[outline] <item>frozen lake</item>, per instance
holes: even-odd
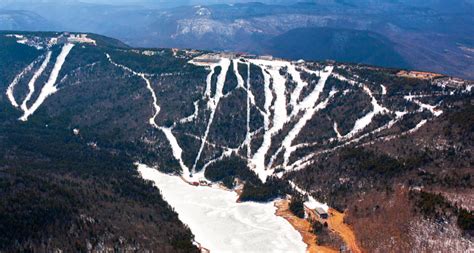
[[[144,165],[138,165],[138,171],[144,179],[153,181],[160,190],[164,198],[177,212],[181,221],[189,226],[195,236],[195,240],[212,252],[253,252],[257,253],[266,252],[305,252],[307,246],[303,242],[300,234],[284,219],[275,215],[276,208],[273,203],[260,204],[251,202],[241,203],[236,203],[237,193],[216,188],[191,186],[178,177],[165,174]]]

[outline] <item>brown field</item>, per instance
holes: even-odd
[[[296,217],[289,209],[289,200],[282,200],[274,203],[277,208],[276,215],[284,218],[302,235],[304,243],[308,244],[306,252],[309,253],[334,253],[338,252],[338,250],[325,246],[317,245],[317,238],[315,234],[311,232],[311,225],[309,221]]]
[[[327,222],[330,229],[338,234],[353,253],[359,253],[363,252],[358,245],[355,234],[353,230],[348,224],[344,223],[344,219],[345,215],[344,213],[341,213],[333,209],[329,209],[329,217]]]

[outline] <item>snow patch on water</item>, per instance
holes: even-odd
[[[195,187],[185,182],[178,177],[165,174],[141,164],[138,164],[138,170],[142,178],[153,181],[156,187],[158,187],[165,200],[172,206],[179,215],[179,219],[189,226],[197,242],[212,252],[279,252],[283,253],[290,252],[305,252],[306,246],[303,242],[300,234],[284,219],[275,215],[276,209],[273,202],[267,203],[258,203],[252,202],[236,203],[237,193],[211,187]]]

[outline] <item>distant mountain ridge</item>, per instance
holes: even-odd
[[[380,39],[395,45],[393,49],[382,46],[385,51],[381,53],[394,59],[388,59],[375,57],[369,62],[378,65],[392,64],[392,68],[410,66],[415,69],[442,73],[463,78],[472,79],[473,67],[474,30],[468,28],[474,26],[474,19],[470,13],[474,11],[472,1],[369,1],[346,2],[348,1],[312,1],[300,3],[285,2],[281,5],[269,3],[203,4],[181,2],[187,6],[167,6],[158,4],[141,6],[137,5],[111,5],[74,2],[61,3],[55,2],[23,4],[19,2],[4,3],[0,8],[32,11],[44,17],[54,24],[61,24],[45,30],[88,32],[98,33],[117,38],[131,45],[141,47],[164,47],[195,48],[207,50],[240,51],[250,53],[264,54],[273,49],[274,54],[279,55],[268,42],[282,36],[291,30],[301,28],[350,29],[354,34],[368,32],[377,34]],[[280,48],[278,49],[290,53],[292,48]],[[338,58],[337,54],[330,54],[328,58]],[[360,58],[371,58],[368,53]],[[292,39],[288,38],[285,44],[289,45]],[[287,53],[288,57],[295,58]]]
[[[54,24],[43,17],[33,12],[28,11],[24,11],[2,10],[0,8],[0,30],[18,30],[27,31],[50,30],[55,30],[58,28]]]

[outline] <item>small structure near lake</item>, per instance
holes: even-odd
[[[324,219],[328,219],[329,217],[328,212],[322,208],[321,207],[317,207],[314,209],[316,213],[319,217],[319,218]]]

